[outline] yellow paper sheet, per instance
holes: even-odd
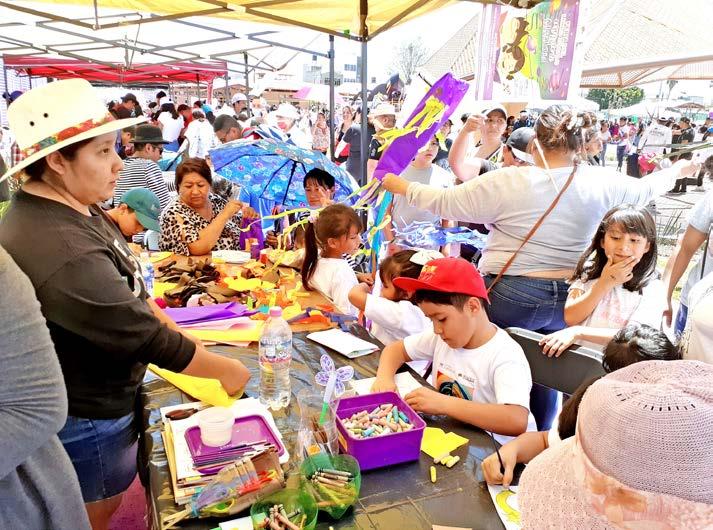
[[[153,298],[160,298],[164,296],[165,291],[175,288],[177,285],[176,283],[166,282],[154,282],[153,291]]]
[[[256,321],[254,327],[248,328],[243,328],[224,330],[205,330],[191,329],[189,333],[203,341],[211,341],[221,343],[230,342],[228,343],[243,342],[258,342],[262,332],[263,322]]]
[[[162,369],[150,363],[148,368],[157,375],[163,378],[187,394],[194,398],[214,406],[229,407],[241,396],[229,396],[217,379],[209,379],[190,376],[173,372],[168,370]]]
[[[240,277],[238,278],[226,278],[225,281],[226,285],[230,288],[239,291],[251,291],[260,288],[267,290],[276,288],[275,284],[270,282],[264,281],[258,278],[254,278],[248,279]]]
[[[173,253],[173,252],[168,251],[166,252],[155,252],[151,253],[150,258],[151,263],[156,263],[162,261],[167,258],[174,254]]]
[[[449,453],[468,442],[468,439],[451,432],[447,433],[438,428],[426,427],[424,433],[421,446],[421,450],[433,458]]]
[[[289,320],[299,315],[304,312],[304,311],[299,304],[293,304],[283,309],[282,315],[285,320]]]

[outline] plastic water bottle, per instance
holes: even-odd
[[[292,356],[292,332],[288,324],[282,317],[282,308],[273,306],[269,311],[269,318],[265,324],[259,343],[259,354],[260,376],[259,401],[273,410],[278,410],[289,405],[291,394],[290,367]]]
[[[148,296],[152,298],[153,297],[154,277],[154,269],[153,265],[150,260],[149,253],[147,252],[141,252],[140,257],[141,269],[146,291]]]

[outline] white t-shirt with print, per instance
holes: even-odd
[[[359,283],[355,273],[346,260],[339,258],[319,258],[313,275],[310,281],[311,285],[331,300],[337,310],[343,314],[357,316],[358,310],[349,302],[348,295],[351,289]]]
[[[529,411],[530,395],[532,384],[530,368],[522,348],[503,330],[498,328],[496,334],[485,344],[475,349],[451,348],[437,335],[431,330],[404,339],[404,346],[409,357],[413,360],[433,360],[431,383],[435,389],[441,393],[485,404],[506,404],[522,406]],[[528,413],[528,432],[537,430],[533,415]],[[502,444],[513,438],[493,433],[495,438]]]
[[[432,328],[432,323],[424,314],[419,307],[406,300],[396,302],[368,293],[364,313],[365,317],[372,321],[371,333],[385,345],[401,340],[409,336],[417,334]]]
[[[640,291],[630,291],[619,285],[609,291],[599,302],[591,314],[579,325],[597,328],[622,328],[630,322],[637,322],[659,329],[663,312],[666,306],[665,297],[665,289],[662,281],[658,279],[653,279]],[[570,290],[581,290],[585,293],[591,289],[597,279],[584,282],[577,280],[570,285]],[[600,350],[604,349],[601,345],[586,341],[578,341],[581,345]]]

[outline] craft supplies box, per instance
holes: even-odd
[[[342,451],[353,456],[358,461],[362,471],[379,468],[395,464],[417,460],[420,456],[420,449],[426,423],[394,392],[383,392],[341,399],[336,407],[337,425],[339,443]],[[414,426],[413,430],[366,438],[355,438],[343,424],[343,420],[363,410],[370,411],[383,404],[392,404],[405,414]]]

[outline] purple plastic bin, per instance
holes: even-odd
[[[348,398],[342,398],[336,408],[336,412],[339,443],[342,451],[353,456],[358,461],[362,471],[374,469],[419,459],[421,443],[426,423],[394,392],[383,392]],[[343,426],[342,419],[349,418],[352,414],[365,410],[370,411],[381,404],[393,404],[408,417],[415,428],[409,431],[368,438],[356,438]]]

